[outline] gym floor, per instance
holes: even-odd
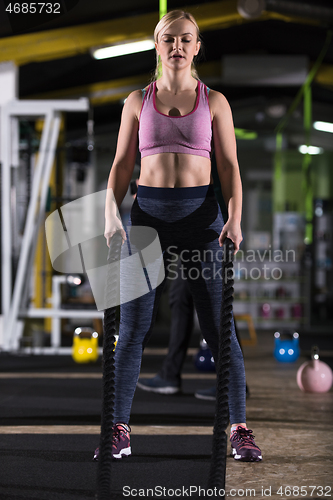
[[[1,440],[0,499],[5,500],[86,500],[95,498],[97,464],[92,461],[93,452],[99,441],[101,401],[101,359],[93,365],[76,364],[70,356],[23,356],[0,354],[0,435]],[[273,358],[273,332],[260,332],[257,346],[243,348],[250,396],[247,401],[247,425],[254,431],[256,443],[262,448],[263,459],[262,463],[240,463],[227,456],[226,492],[229,497],[238,498],[248,497],[281,499],[292,498],[332,498],[333,494],[333,410],[332,390],[324,394],[301,393],[296,383],[296,372],[301,363],[309,358],[307,350],[294,364],[281,364]],[[137,389],[133,404],[131,421],[132,431],[131,438],[132,456],[112,464],[112,498],[132,498],[136,495],[154,498],[170,498],[178,496],[182,488],[182,499],[190,494],[190,486],[194,487],[206,489],[210,460],[212,429],[215,403],[194,398],[196,389],[209,388],[214,382],[214,373],[198,373],[189,354],[184,367],[182,393],[170,396],[157,395]],[[158,370],[162,362],[164,336],[155,331],[143,359],[141,376],[153,376]],[[333,351],[322,350],[320,359],[333,366]],[[198,339],[194,338],[192,345],[198,345]]]

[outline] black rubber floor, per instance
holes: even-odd
[[[93,452],[99,441],[102,384],[101,371],[101,359],[94,365],[77,365],[70,356],[14,356],[0,353],[0,500],[86,500],[95,499],[97,464],[92,461]],[[293,365],[278,363],[273,357],[273,333],[268,335],[258,335],[258,347],[245,349],[246,372],[251,394],[247,407],[247,417],[256,434],[256,441],[263,451],[264,461],[259,464],[244,464],[227,457],[227,488],[272,488],[277,492],[280,485],[323,485],[331,490],[332,420],[332,392],[324,394],[303,394],[296,385],[296,369],[306,358],[301,358]],[[138,432],[131,434],[132,457],[114,462],[112,468],[112,499],[139,498],[191,498],[189,487],[206,487],[210,462],[212,435],[206,435],[142,435]],[[137,390],[134,399],[130,424],[138,429],[142,426],[180,426],[185,430],[190,426],[213,426],[215,402],[197,400],[193,393],[198,389],[211,387],[213,379],[194,379],[184,378],[182,394],[164,396]],[[142,372],[156,374],[164,357],[145,354],[143,359]],[[184,366],[184,374],[198,374],[189,355]],[[81,435],[73,427],[68,434],[68,426],[81,426]],[[333,358],[320,357],[333,367]],[[47,433],[51,426],[55,426],[58,434]],[[83,375],[83,378],[70,378],[73,373]],[[28,426],[24,432],[14,426]],[[272,499],[281,500],[277,493]],[[257,498],[264,498],[258,493]]]
[[[96,444],[96,436],[82,435],[24,435],[4,436],[1,446],[2,461],[0,499],[13,500],[27,499],[32,500],[93,499],[95,494],[97,464],[91,462],[92,452]],[[174,436],[155,436],[151,438],[144,436],[132,436],[131,441],[132,447],[138,449],[134,456],[112,463],[112,498],[124,498],[127,491],[143,489],[168,488],[168,484],[174,488],[188,488],[205,484],[209,468],[210,436]],[[160,498],[169,498],[164,495]]]
[[[89,374],[101,373],[100,361],[93,365],[78,365],[68,356],[20,356],[0,355],[1,372],[15,372],[17,378],[0,378],[0,427],[20,426],[66,426],[71,425],[100,426],[102,378],[89,378]],[[0,500],[48,500],[91,499],[95,497],[97,464],[92,461],[93,452],[99,441],[98,434],[62,434],[60,428],[60,434],[0,434],[1,465],[0,470]],[[212,440],[211,436],[172,435],[157,435],[151,436],[131,435],[133,455],[129,458],[112,463],[112,498],[132,498],[141,489],[172,486],[173,489],[207,484]],[[137,389],[133,403],[131,425],[180,425],[186,427],[190,425],[212,426],[215,406],[214,402],[203,402],[194,398],[195,389],[211,387],[213,380],[183,380],[183,393],[170,396],[157,395]],[[142,371],[156,373],[163,356],[144,356]],[[88,378],[49,378],[52,373],[75,373],[86,373]],[[188,357],[184,372],[198,373],[193,365],[192,358]],[[43,378],[33,378],[34,373],[44,374]],[[169,498],[170,494],[162,495],[157,498]]]

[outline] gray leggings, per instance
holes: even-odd
[[[218,358],[218,331],[219,327],[222,287],[223,283],[221,273],[222,250],[218,243],[218,239],[224,224],[221,212],[215,197],[212,185],[180,188],[158,188],[139,186],[137,196],[132,206],[129,225],[153,227],[158,233],[162,249],[166,277],[168,276],[170,263],[174,263],[176,254],[180,255],[182,262],[182,271],[188,280],[196,309],[202,334],[207,342],[216,363]],[[140,371],[143,350],[147,343],[153,328],[159,302],[165,283],[166,278],[157,288],[142,296],[120,306],[120,316],[119,337],[115,353],[115,406],[114,423],[120,422],[129,423],[131,407]],[[235,332],[234,323],[232,320],[231,352],[229,394],[230,424],[246,422],[246,392],[245,373],[243,356]],[[170,279],[176,276],[170,272]]]

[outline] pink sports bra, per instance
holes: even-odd
[[[139,150],[141,154],[141,158],[163,152],[182,153],[196,155],[211,158],[213,146],[212,139],[212,125],[208,97],[209,88],[202,82],[198,79],[198,87],[196,103],[194,109],[188,114],[181,116],[171,116],[164,114],[157,110],[155,97],[156,93],[156,81],[150,84],[144,96],[139,119]]]

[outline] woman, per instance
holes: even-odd
[[[232,240],[237,253],[242,238],[241,229],[242,191],[231,110],[226,98],[218,91],[209,90],[199,79],[193,65],[193,59],[200,51],[199,29],[192,14],[177,10],[168,13],[158,22],[154,33],[156,53],[161,59],[162,77],[157,80],[158,68],[153,82],[144,89],[131,92],[124,105],[115,156],[107,186],[112,189],[118,208],[127,191],[132,175],[138,146],[141,153],[141,168],[137,196],[132,207],[130,225],[153,227],[158,233],[162,249],[166,275],[170,261],[174,262],[175,249],[183,257],[183,269],[189,281],[202,332],[217,363],[218,351],[218,335],[222,281],[218,271],[221,267],[221,247],[226,236]],[[157,288],[139,298],[121,305],[119,337],[115,355],[115,385],[116,389],[114,425],[113,458],[131,455],[129,421],[132,402],[140,371],[142,352],[150,335],[165,280]],[[236,460],[261,461],[261,451],[255,444],[251,430],[246,428],[245,405],[245,374],[243,356],[232,325],[229,397],[232,454]],[[228,208],[229,218],[225,225],[214,194],[211,173],[211,157],[213,144],[224,199]],[[116,206],[107,197],[105,236],[108,244],[116,231],[121,231],[124,242],[127,237],[120,220],[116,216]],[[94,458],[98,459],[98,448]],[[198,251],[202,259],[197,259]]]

